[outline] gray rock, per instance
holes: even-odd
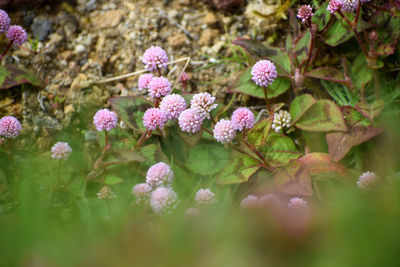
[[[31,26],[31,29],[33,33],[33,35],[39,39],[39,41],[43,41],[46,40],[52,29],[52,22],[49,20],[45,18],[35,17]]]

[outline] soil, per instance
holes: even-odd
[[[245,10],[244,6],[221,10],[201,1],[179,0],[167,1],[91,0],[77,0],[75,6],[65,2],[55,6],[46,5],[39,8],[13,11],[10,15],[14,24],[21,24],[28,31],[28,39],[34,40],[38,37],[37,50],[32,52],[32,41],[26,43],[20,48],[14,48],[4,59],[2,64],[14,64],[35,70],[36,74],[43,80],[44,86],[40,88],[16,88],[0,91],[0,117],[13,114],[23,122],[23,132],[37,135],[45,129],[61,130],[69,126],[74,115],[90,107],[97,109],[108,106],[107,99],[112,96],[140,95],[137,89],[137,76],[108,83],[85,87],[85,82],[104,79],[143,69],[141,58],[145,50],[153,45],[161,46],[166,50],[171,60],[187,57],[192,59],[186,71],[192,77],[188,91],[198,92],[207,91],[223,100],[227,89],[237,77],[239,65],[222,59],[223,57],[232,56],[230,42],[237,37],[248,35],[252,32],[243,14]],[[179,63],[169,67],[168,78],[175,80],[185,64]],[[263,40],[264,36],[259,34],[258,39]]]

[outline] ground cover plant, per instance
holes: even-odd
[[[79,85],[80,90],[137,76],[137,85],[131,95],[111,97],[94,108],[88,107],[74,116],[71,126],[53,133],[54,142],[49,150],[40,149],[15,116],[8,114],[0,119],[0,247],[3,255],[1,261],[5,266],[93,266],[359,266],[394,265],[398,260],[399,234],[397,223],[400,213],[399,148],[399,65],[400,5],[399,1],[332,0],[309,3],[295,2],[287,8],[284,34],[272,44],[245,37],[235,38],[229,45],[235,55],[225,60],[239,66],[240,72],[233,73],[223,99],[206,92],[191,90],[190,57],[171,59],[164,46],[154,45],[146,50],[140,59],[143,69],[122,76],[84,80]],[[5,11],[0,11],[0,30],[7,39],[1,58],[14,46],[19,46],[27,40],[26,32],[19,26],[10,26],[10,19]],[[2,88],[25,84],[40,86],[41,82],[32,72],[4,64]]]

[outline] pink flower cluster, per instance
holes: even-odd
[[[251,70],[252,78],[252,79],[258,86],[265,87],[266,87],[274,82],[273,81],[277,78],[277,71],[275,66],[271,61],[267,60],[261,60],[257,62],[256,63]]]
[[[178,122],[181,129],[184,132],[190,133],[194,133],[198,132],[201,128],[204,118],[205,117],[200,116],[195,110],[191,109],[185,109],[180,115],[178,119]]]
[[[303,5],[298,9],[297,18],[301,19],[302,23],[304,23],[308,20],[313,16],[312,9],[310,5]]]
[[[215,194],[209,189],[199,189],[196,193],[195,198],[195,202],[198,204],[211,204],[215,203]]]
[[[191,109],[193,109],[199,116],[204,117],[208,119],[210,118],[210,112],[217,107],[217,104],[214,104],[215,100],[215,97],[212,97],[209,93],[205,92],[203,93],[199,93],[194,95],[191,101]]]
[[[234,122],[233,124],[231,120],[222,119],[218,122],[217,122],[215,126],[213,131],[214,137],[217,141],[223,144],[225,144],[231,142],[235,137],[236,135]]]
[[[164,97],[160,104],[160,108],[166,115],[169,120],[176,119],[180,116],[180,115],[186,108],[186,102],[183,97],[177,94],[172,94],[165,97]]]
[[[162,129],[167,120],[167,116],[161,109],[157,108],[151,108],[147,110],[146,111],[143,117],[143,123],[146,129],[150,131],[154,130],[158,129],[156,128]]]
[[[308,203],[304,199],[296,197],[292,198],[289,201],[288,207],[294,209],[303,210],[308,209]]]
[[[249,195],[241,201],[240,205],[242,209],[247,209],[265,207],[275,207],[279,206],[281,202],[279,198],[276,195],[272,194],[268,194],[266,195],[265,195],[260,198],[256,196],[252,195]]]
[[[173,189],[165,187],[159,187],[153,191],[150,198],[150,205],[155,213],[159,215],[165,214],[172,210],[172,209],[176,207],[178,198],[176,193]]]
[[[72,151],[72,150],[68,143],[64,142],[58,142],[52,146],[51,150],[52,154],[51,156],[53,159],[62,160],[60,159],[64,160],[67,159],[70,155]]]
[[[8,13],[3,10],[0,9],[0,33],[6,33],[10,27],[11,20],[8,14]]]
[[[153,74],[149,73],[147,73],[142,75],[141,75],[138,80],[138,84],[139,90],[144,90],[149,88],[149,85],[153,77]]]
[[[15,117],[11,116],[6,116],[0,119],[0,136],[7,138],[15,138],[19,135],[19,131],[23,128],[22,127],[19,121]]]
[[[163,162],[159,162],[148,169],[146,177],[146,183],[153,188],[155,188],[162,185],[167,186],[171,184],[173,177],[173,172],[170,167],[170,166]]]
[[[164,51],[161,47],[155,46],[153,46],[148,49],[145,52],[143,56],[143,62],[145,65],[145,69],[152,71],[156,70],[157,68],[160,69],[166,68],[169,61],[168,56],[165,50]]]
[[[153,77],[150,81],[148,85],[148,89],[149,95],[153,98],[160,98],[169,94],[171,91],[172,90],[171,85],[168,79],[164,77]]]
[[[231,120],[234,125],[236,131],[237,130],[241,131],[244,129],[250,129],[254,127],[255,119],[253,112],[250,109],[242,107],[235,110],[232,115]]]
[[[17,25],[11,25],[6,34],[6,37],[16,46],[21,46],[27,39],[27,34],[26,32],[21,26]]]
[[[95,115],[94,114],[93,123],[98,131],[102,131],[104,130],[109,131],[117,126],[118,119],[117,115],[113,112],[107,109],[100,109]]]
[[[360,189],[365,190],[370,190],[374,188],[379,182],[380,179],[379,178],[376,173],[367,171],[369,172],[367,172],[363,173],[359,178],[357,182],[357,185]]]
[[[153,188],[146,183],[141,183],[134,186],[132,192],[134,194],[136,198],[136,203],[139,203],[137,204],[144,202],[149,198]]]

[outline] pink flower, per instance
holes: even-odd
[[[252,79],[258,86],[265,87],[266,87],[274,82],[273,81],[277,78],[277,73],[275,65],[272,62],[268,60],[261,60],[257,62],[256,63],[251,70],[252,78]]]
[[[248,195],[247,197],[242,200],[240,204],[241,208],[245,209],[254,208],[258,207],[259,205],[259,198],[253,195]]]
[[[58,160],[63,159],[63,160],[67,159],[70,155],[72,151],[72,150],[68,143],[64,142],[58,142],[52,146],[51,150],[52,154],[51,157]]]
[[[170,188],[163,187],[159,187],[153,191],[150,198],[150,205],[155,213],[159,215],[161,215],[167,213],[177,206],[177,194]]]
[[[170,166],[163,162],[159,162],[148,169],[146,176],[146,183],[152,187],[153,188],[163,185],[168,185],[172,182],[173,176],[173,172],[170,167]]]
[[[115,113],[107,109],[100,109],[94,116],[93,122],[95,126],[98,131],[102,131],[104,130],[109,131],[117,126],[118,117]]]
[[[329,10],[333,15],[337,10],[338,12],[341,8],[343,3],[342,4],[342,0],[330,0],[329,4],[328,5],[327,10]]]
[[[178,122],[180,127],[183,132],[194,133],[198,132],[201,128],[204,119],[205,118],[200,116],[192,109],[186,109],[179,115]]]
[[[145,69],[152,71],[158,69],[166,68],[167,66],[168,61],[169,61],[167,53],[161,47],[155,46],[153,46],[146,50],[143,56],[143,62],[145,65]]]
[[[11,41],[12,41],[15,46],[19,46],[23,44],[27,39],[27,35],[26,31],[20,26],[18,25],[11,25],[6,34],[6,37]]]
[[[160,109],[166,114],[168,119],[172,120],[173,119],[177,119],[182,112],[186,109],[186,102],[183,97],[177,94],[172,94],[165,97],[164,97],[160,104]]]
[[[11,116],[6,116],[1,119],[0,120],[0,136],[2,136],[6,138],[15,138],[19,135],[19,131],[23,128],[22,127],[19,121],[15,117]]]
[[[150,131],[155,130],[158,126],[161,130],[162,129],[167,120],[167,116],[166,115],[163,111],[158,108],[149,108],[145,113],[143,117],[143,123],[146,129]]]
[[[154,77],[150,82],[148,86],[149,95],[154,98],[160,98],[161,96],[165,96],[169,94],[171,90],[171,85],[168,79],[164,77]]]
[[[295,198],[291,198],[289,201],[288,207],[290,208],[297,209],[301,210],[308,209],[308,206],[307,201],[303,200],[302,198],[294,197]]]
[[[225,144],[231,142],[235,137],[236,136],[234,124],[229,120],[223,119],[222,119],[215,125],[214,130],[214,136],[217,141],[223,144]]]
[[[310,5],[302,5],[298,10],[297,17],[302,20],[302,23],[304,23],[313,16],[312,9]]]
[[[190,81],[190,76],[185,72],[183,72],[180,77],[179,81],[184,83],[188,81],[189,79]]]
[[[215,194],[209,189],[199,189],[196,194],[195,197],[195,202],[198,204],[211,204],[215,203]]]
[[[373,189],[378,183],[379,182],[379,178],[376,173],[367,171],[369,172],[367,172],[363,173],[359,178],[357,182],[357,185],[360,189],[367,190]]]
[[[149,84],[151,81],[153,77],[153,74],[149,73],[147,73],[142,75],[141,75],[138,80],[138,84],[139,90],[149,89]]]
[[[141,183],[136,185],[135,185],[132,190],[132,193],[135,195],[136,199],[136,203],[140,203],[143,202],[148,199],[151,193],[152,189],[147,183]]]
[[[342,10],[348,12],[352,12],[356,10],[358,6],[358,1],[360,0],[341,0],[341,6]]]
[[[215,97],[212,97],[209,93],[205,92],[206,93],[199,93],[194,95],[191,101],[191,109],[192,109],[197,112],[196,113],[202,117],[205,117],[209,119],[210,117],[209,113],[218,106],[215,103],[214,105]]]
[[[0,33],[6,33],[10,27],[11,20],[9,16],[5,11],[0,9]]]
[[[268,194],[261,197],[258,202],[260,206],[267,207],[275,207],[279,206],[281,202],[280,201],[278,197],[273,194]]]
[[[231,120],[234,125],[236,131],[237,130],[241,131],[245,128],[250,129],[254,127],[255,119],[253,112],[250,109],[242,107],[235,110],[232,115]]]

